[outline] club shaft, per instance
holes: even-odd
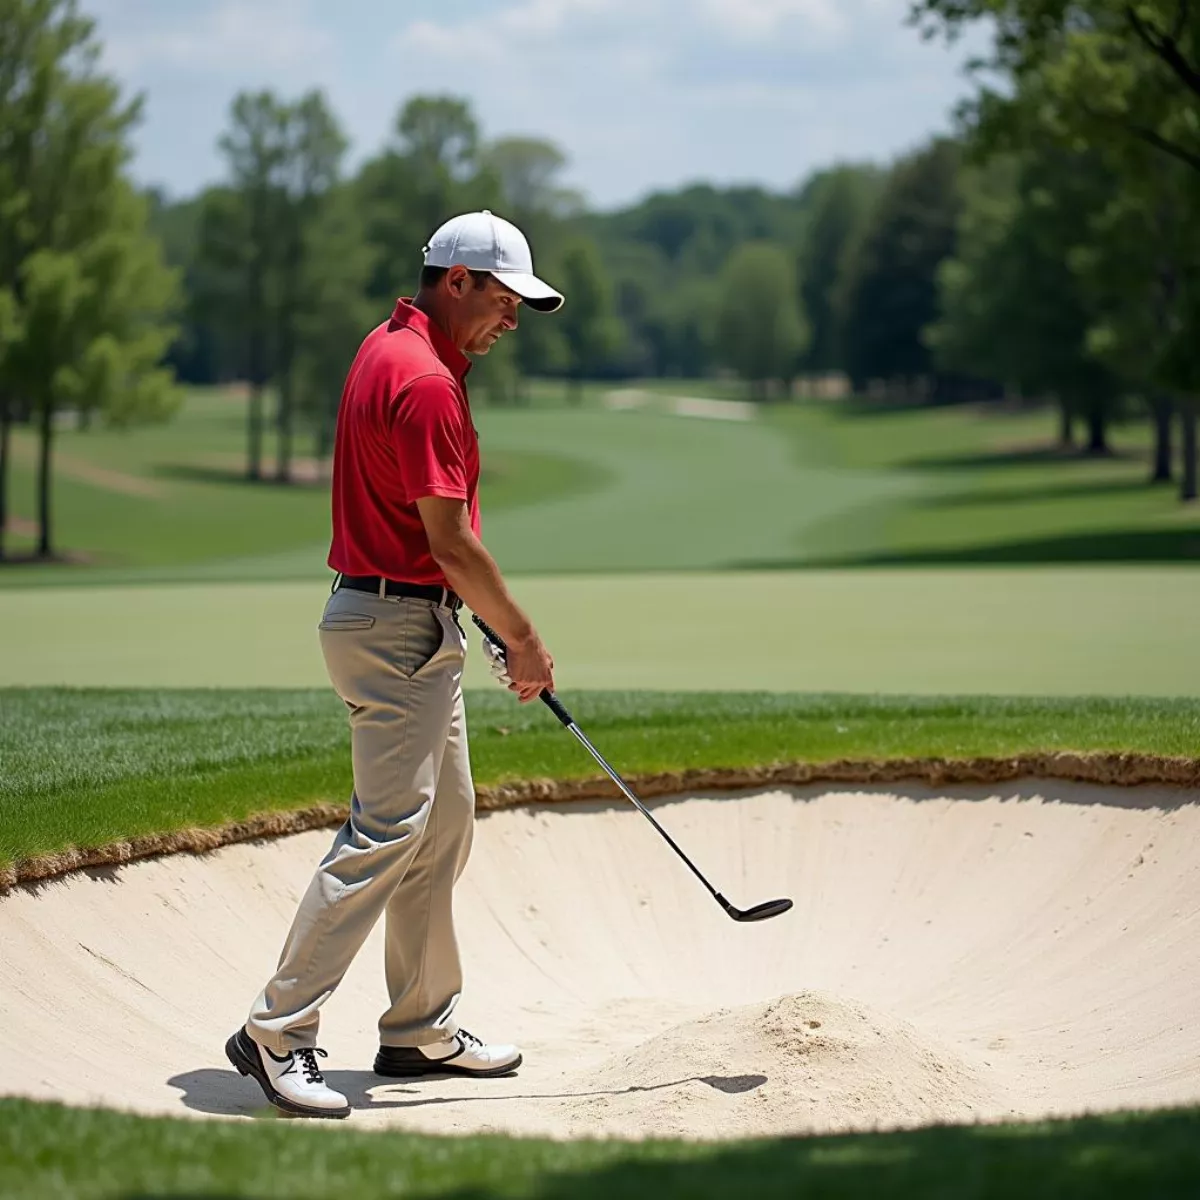
[[[578,726],[572,721],[567,727],[624,795],[650,822],[658,832],[690,869],[712,895],[724,904],[724,898],[706,878],[645,805],[604,758]]]

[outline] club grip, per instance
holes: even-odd
[[[551,689],[543,689],[539,697],[565,728],[574,724],[573,717]],[[486,638],[499,648],[507,656],[507,645],[499,635],[485,622],[477,614],[472,614],[472,621],[479,628]]]

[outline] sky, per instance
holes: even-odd
[[[594,208],[614,208],[651,192],[699,180],[791,188],[814,169],[847,160],[886,161],[949,126],[952,106],[970,89],[960,70],[968,51],[925,42],[904,23],[908,0],[318,0],[81,0],[81,8],[96,19],[106,67],[129,90],[146,96],[133,173],[141,183],[162,186],[172,198],[186,196],[223,177],[217,141],[238,90],[270,88],[287,98],[321,87],[351,140],[350,168],[384,146],[402,102],[415,93],[468,97],[487,138],[519,134],[551,138],[569,155],[565,184],[580,189]]]

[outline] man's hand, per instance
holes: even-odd
[[[441,568],[450,586],[472,611],[480,615],[506,643],[508,650],[503,675],[507,675],[507,686],[525,703],[537,698],[543,690],[554,688],[553,661],[529,619],[515,603],[494,561],[473,532],[465,501],[437,496],[423,496],[416,501],[426,533],[432,556]],[[491,667],[496,658],[485,646]]]
[[[553,660],[535,632],[531,637],[508,647],[507,655],[485,636],[482,641],[483,650],[489,661],[489,670],[495,679],[517,695],[523,704],[537,698],[543,690],[554,690]]]

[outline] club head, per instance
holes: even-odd
[[[769,919],[787,912],[793,907],[793,901],[785,898],[768,901],[746,910],[740,910],[721,897],[721,901],[725,910],[732,919],[739,922],[755,922]]]

